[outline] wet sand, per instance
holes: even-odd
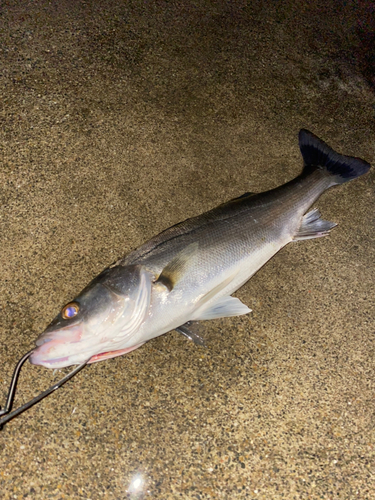
[[[216,2],[103,2],[6,2],[0,8],[1,169],[0,396],[3,405],[14,364],[64,305],[105,267],[165,228],[248,191],[260,192],[295,178],[302,166],[297,137],[300,127],[308,128],[341,152],[374,162],[374,16],[370,6],[339,2]],[[325,219],[339,223],[329,237],[288,245],[235,294],[254,311],[249,316],[204,322],[198,326],[208,348],[199,347],[172,331],[128,355],[89,366],[59,391],[8,424],[0,434],[0,495],[2,499],[287,499],[375,499],[374,453],[374,345],[375,171],[360,179],[325,193],[316,204]],[[15,408],[63,375],[28,363],[21,373]]]

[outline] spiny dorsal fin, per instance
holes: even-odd
[[[176,256],[172,261],[167,264],[156,281],[156,283],[160,283],[164,285],[170,291],[172,291],[176,284],[181,278],[185,273],[189,264],[191,264],[191,260],[196,256],[198,249],[198,243],[196,242],[189,245]]]

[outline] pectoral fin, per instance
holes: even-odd
[[[186,272],[193,259],[196,257],[198,249],[198,243],[193,243],[188,246],[182,251],[170,262],[164,268],[155,283],[162,283],[170,291],[172,291],[176,284],[182,277]]]

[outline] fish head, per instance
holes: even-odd
[[[151,290],[151,282],[150,275],[141,265],[132,266],[118,266],[106,269],[85,288],[73,301],[64,306],[56,317],[36,341],[36,348],[30,357],[30,363],[40,365],[50,368],[60,368],[85,362],[95,355],[119,349],[125,344],[129,343],[145,319],[150,304]]]

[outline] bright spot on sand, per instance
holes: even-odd
[[[143,484],[143,479],[141,474],[136,474],[131,481],[129,487],[128,492],[134,492],[134,493],[138,491],[142,488]]]

